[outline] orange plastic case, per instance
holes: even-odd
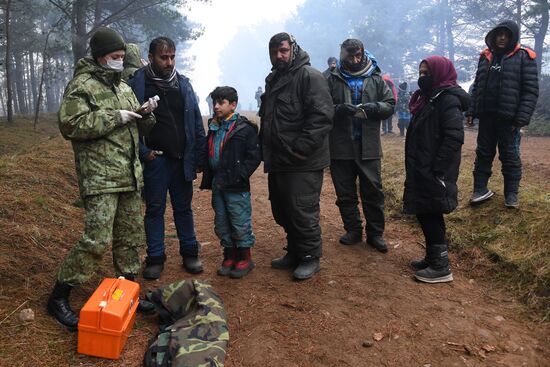
[[[140,287],[138,283],[121,278],[116,279],[105,278],[81,310],[78,328],[78,353],[111,359],[118,359],[135,322]]]

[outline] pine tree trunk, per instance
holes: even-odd
[[[32,96],[32,100],[30,105],[32,106],[36,105],[38,98],[38,89],[36,73],[35,64],[35,59],[34,54],[33,52],[29,52],[29,58],[30,80],[30,87]]]
[[[12,41],[10,21],[11,0],[6,0],[5,22],[6,46],[5,66],[6,74],[6,80],[7,102],[7,121],[12,124],[13,121],[13,99],[11,85],[11,53]]]
[[[541,19],[540,26],[538,30],[534,35],[535,42],[534,46],[534,50],[537,55],[537,63],[538,73],[540,77],[543,61],[544,41],[546,37],[548,31],[549,23],[550,2],[547,0],[540,2],[541,12]]]
[[[20,113],[24,114],[28,113],[25,94],[24,69],[22,61],[22,53],[19,51],[13,53],[14,59],[14,65],[16,89],[17,92],[19,109]]]
[[[78,60],[86,56],[87,42],[88,37],[86,27],[86,13],[88,2],[88,0],[75,0],[73,7],[73,13],[72,15],[75,20],[75,30],[72,36],[73,61],[76,66]]]

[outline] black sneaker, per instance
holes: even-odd
[[[480,204],[484,202],[490,198],[494,195],[494,192],[486,188],[486,189],[479,191],[474,191],[470,200],[470,204],[473,205]]]
[[[516,193],[507,193],[505,196],[505,204],[506,208],[513,209],[517,209],[519,208],[519,204],[518,197]]]

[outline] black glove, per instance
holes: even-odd
[[[335,113],[339,115],[344,115],[353,116],[358,110],[359,109],[355,106],[350,104],[344,103],[345,104],[340,104],[336,105],[335,109]]]
[[[368,117],[374,117],[378,114],[380,109],[378,104],[373,102],[370,102],[360,105],[360,108],[365,112]]]

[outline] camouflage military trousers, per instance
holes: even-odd
[[[143,244],[144,234],[140,195],[137,191],[103,194],[88,196],[84,199],[84,203],[86,211],[84,233],[61,266],[58,276],[58,281],[72,285],[79,285],[90,279],[96,271],[103,254],[112,240],[112,255],[116,275],[129,274],[137,274],[140,268],[138,248]]]

